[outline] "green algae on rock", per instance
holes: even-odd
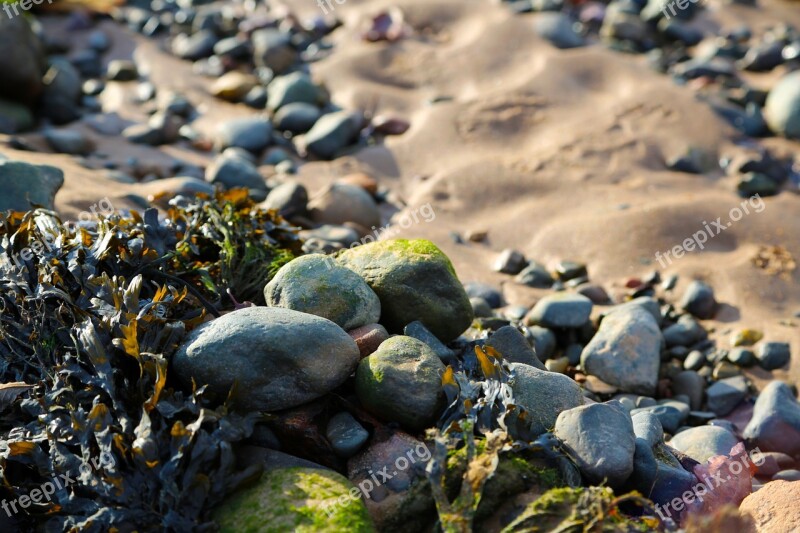
[[[451,262],[441,250],[429,241],[397,239],[372,243],[346,250],[337,256],[337,260],[344,266],[361,275],[380,298],[382,309],[381,322],[391,331],[400,333],[407,324],[419,320],[442,341],[447,342],[457,337],[470,326],[473,316],[473,311],[468,297],[456,274]]]
[[[353,487],[347,479],[333,471],[298,467],[277,469],[266,472],[256,485],[239,491],[228,498],[215,510],[213,517],[219,526],[221,533],[282,533],[287,531],[304,532],[354,533],[371,533],[375,530],[365,506],[359,496],[359,490]]]

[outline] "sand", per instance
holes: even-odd
[[[664,160],[694,146],[716,157],[745,154],[739,135],[696,97],[696,87],[675,85],[670,78],[649,70],[643,57],[612,52],[599,44],[572,50],[557,50],[533,32],[534,15],[513,15],[506,5],[476,0],[347,1],[334,9],[345,25],[334,33],[335,54],[312,66],[312,74],[330,88],[335,102],[347,108],[375,109],[377,113],[403,117],[412,123],[408,133],[336,161],[309,163],[300,168],[298,179],[313,193],[332,180],[357,170],[373,175],[410,209],[431,203],[437,219],[401,230],[397,236],[432,239],[450,256],[462,280],[500,284],[509,303],[531,305],[545,292],[515,285],[510,277],[491,272],[492,259],[504,248],[514,248],[547,265],[566,258],[587,263],[592,281],[604,285],[612,295],[622,296],[626,280],[657,270],[681,276],[675,300],[692,278],[707,280],[724,306],[717,320],[707,322],[724,348],[732,332],[744,327],[763,330],[767,340],[792,342],[794,361],[789,371],[773,374],[797,382],[800,375],[800,318],[792,318],[800,309],[799,272],[780,277],[755,268],[751,260],[762,245],[780,245],[800,259],[800,197],[789,192],[767,199],[763,213],[752,212],[708,242],[704,251],[690,253],[661,269],[655,259],[656,252],[669,250],[703,228],[704,221],[727,220],[729,211],[743,201],[735,194],[736,178],[719,172],[701,176],[665,171]],[[107,22],[102,25],[114,33],[114,48],[106,59],[134,56],[158,87],[175,89],[187,95],[204,114],[194,125],[208,135],[221,120],[255,113],[244,106],[220,102],[207,93],[209,81],[192,73],[191,65],[162,52],[159,42],[148,41]],[[57,197],[57,209],[71,218],[107,195],[117,207],[131,207],[126,195],[155,190],[158,184],[124,185],[106,179],[104,171],[84,168],[67,156],[14,151],[0,150],[12,158],[58,165],[66,172],[66,185]],[[758,32],[779,21],[800,25],[800,9],[789,1],[767,0],[757,9],[711,2],[696,24],[729,29],[745,23]],[[213,155],[178,146],[160,148],[132,147],[121,140],[95,135],[100,150],[119,162],[133,155],[165,175],[172,156],[204,165]],[[361,42],[358,35],[369,15],[392,6],[401,7],[415,35],[394,44]],[[133,122],[144,120],[143,108],[129,103],[133,86],[113,83],[103,96],[104,109]],[[485,243],[455,244],[450,233],[485,229],[489,236]],[[778,153],[798,153],[799,143],[770,138],[762,143]],[[285,2],[303,16],[319,14],[314,0]],[[750,77],[753,84],[768,88],[779,73]],[[46,20],[48,31],[64,35],[63,21]],[[759,384],[770,377],[765,371],[747,371]],[[92,157],[88,164],[99,168],[103,161]],[[450,98],[432,105],[436,97]]]

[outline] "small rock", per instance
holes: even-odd
[[[705,283],[700,281],[693,281],[689,286],[684,294],[680,304],[681,307],[699,319],[712,319],[716,313],[718,307],[718,303],[715,299],[713,289]]]
[[[733,348],[728,353],[727,358],[731,363],[741,367],[748,368],[754,366],[756,362],[756,356],[752,351],[744,348]]]
[[[428,330],[422,322],[418,321],[414,321],[404,328],[404,335],[414,338],[423,342],[431,348],[442,361],[447,361],[451,359],[455,356],[454,352],[448,348],[432,333]]]
[[[718,381],[709,387],[706,392],[707,396],[707,406],[709,410],[714,412],[719,416],[724,416],[728,414],[746,397],[748,390],[747,382],[743,376],[737,376],[724,379]]]
[[[445,370],[445,366],[431,349],[423,342],[409,337],[399,336],[387,339],[376,352],[361,361],[356,372],[356,392],[361,403],[369,412],[387,421],[398,422],[412,431],[421,431],[434,422],[444,407],[444,396],[441,384],[441,377]]]
[[[486,301],[481,298],[470,298],[470,303],[472,307],[473,311],[473,315],[477,318],[488,318],[493,317],[493,313],[492,309]]]
[[[689,397],[689,404],[692,410],[698,410],[702,407],[705,385],[705,379],[700,376],[697,372],[690,370],[686,370],[673,377],[672,382],[672,390],[675,395],[685,395]]]
[[[538,326],[532,326],[527,329],[527,336],[533,347],[538,359],[543,362],[550,358],[555,352],[557,345],[557,340],[555,334],[549,329]]]
[[[574,29],[575,24],[566,14],[558,13],[539,13],[534,22],[534,27],[536,32],[542,37],[546,39],[559,49],[566,49],[580,47],[585,44],[584,38]]]
[[[223,123],[217,131],[216,142],[217,149],[221,151],[229,147],[237,147],[245,149],[252,153],[257,154],[267,147],[271,143],[272,125],[268,119],[259,117],[238,119]]]
[[[563,443],[577,463],[580,470],[590,483],[595,484],[607,482],[612,487],[620,487],[633,472],[635,445],[635,436],[631,419],[628,413],[616,402],[610,402],[582,406],[562,412],[556,421],[554,433]]]
[[[501,292],[489,285],[478,282],[468,282],[464,284],[464,288],[469,298],[476,297],[484,299],[493,309],[496,309],[503,306],[504,300]]]
[[[282,76],[277,77],[268,85],[268,97],[269,107],[275,111],[279,111],[287,105],[300,103],[318,108],[325,105],[328,99],[328,93],[324,88],[314,83],[308,74],[300,72],[295,72]]]
[[[772,477],[772,480],[795,481],[800,481],[800,470],[792,469],[787,469],[789,470],[784,470],[777,473]]]
[[[728,455],[730,451],[739,441],[730,431],[716,426],[703,426],[684,430],[676,434],[667,444],[673,448],[687,455],[696,461],[704,463],[711,457],[717,455]]]
[[[381,222],[380,212],[373,198],[360,187],[339,183],[333,183],[310,200],[309,207],[312,220],[319,224],[332,224],[336,225],[353,222],[367,229],[380,226]]]
[[[561,374],[538,369],[528,365],[513,362],[510,366],[513,374],[509,384],[513,391],[516,404],[527,410],[532,432],[537,435],[544,433],[553,428],[560,413],[583,405],[584,401],[580,388],[572,379]]]
[[[589,299],[579,294],[561,293],[542,298],[533,308],[527,317],[528,323],[549,328],[577,328],[585,324],[589,319],[593,305]]]
[[[549,288],[553,286],[554,281],[551,275],[543,265],[532,261],[528,266],[521,270],[515,279],[515,282],[532,288]]]
[[[95,146],[93,141],[87,136],[80,131],[70,130],[51,130],[44,131],[44,137],[53,150],[59,153],[78,155],[88,155],[94,150]]]
[[[337,455],[344,458],[349,458],[356,454],[363,446],[369,437],[369,433],[357,422],[349,412],[342,412],[333,416],[328,423],[326,430],[326,436]]]
[[[359,349],[362,359],[375,352],[383,342],[389,338],[389,334],[383,326],[379,324],[371,324],[349,331],[348,333],[356,343]]]
[[[113,81],[127,82],[137,80],[139,76],[138,70],[134,62],[129,60],[124,60],[118,59],[109,62],[106,73],[106,79]]]
[[[706,357],[703,353],[698,350],[694,350],[689,353],[684,361],[683,367],[687,370],[692,370],[696,371],[700,369],[706,365],[707,361]]]
[[[308,152],[322,159],[333,159],[339,151],[355,142],[362,128],[363,117],[358,113],[339,111],[324,115],[319,118],[305,137],[306,148]]]
[[[597,333],[585,348],[581,357],[581,366],[585,371],[626,392],[631,392],[651,396],[655,393],[658,380],[661,346],[663,337],[652,315],[640,306],[630,306],[615,310],[603,319]]]
[[[257,66],[266,67],[278,74],[285,72],[293,65],[298,58],[298,52],[291,44],[291,35],[278,29],[268,28],[258,30],[252,33],[253,53],[253,57]]]
[[[764,110],[766,120],[773,132],[792,139],[800,139],[800,72],[791,72],[779,81],[769,94]]]
[[[544,366],[537,356],[525,336],[514,326],[504,326],[490,335],[486,342],[486,346],[490,346],[499,352],[506,361],[513,363],[522,363],[536,368],[541,370],[545,370]]]
[[[274,120],[275,127],[282,131],[288,131],[294,134],[302,134],[308,132],[319,119],[322,115],[322,111],[317,107],[313,105],[301,102],[297,102],[284,105],[275,113]]]
[[[791,358],[790,347],[789,343],[773,342],[769,342],[761,345],[756,357],[760,366],[766,370],[775,370],[780,369],[789,364]]]
[[[266,209],[275,209],[284,218],[290,219],[296,216],[303,216],[307,213],[308,195],[307,190],[301,184],[292,182],[286,182],[279,185],[270,191],[266,199],[260,206]]]
[[[258,79],[254,76],[237,71],[231,71],[216,79],[212,84],[210,90],[211,94],[216,97],[231,102],[238,102],[248,94],[258,83]]]
[[[767,385],[757,398],[752,417],[743,434],[744,437],[754,443],[762,451],[772,451],[785,453],[792,456],[800,455],[800,406],[790,388],[785,383],[774,381]]]
[[[221,155],[215,159],[213,163],[207,167],[205,178],[209,183],[216,184],[220,184],[227,189],[242,187],[266,192],[268,189],[265,181],[255,166],[247,159],[234,156]]]
[[[494,263],[493,268],[494,271],[506,274],[515,275],[522,271],[527,264],[527,261],[522,253],[511,249],[506,249],[498,256]]]

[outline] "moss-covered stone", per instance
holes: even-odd
[[[214,513],[213,518],[218,524],[222,533],[283,533],[288,531],[301,532],[349,532],[364,533],[373,532],[374,528],[358,491],[342,476],[332,471],[296,467],[278,469],[267,472],[255,486],[239,491],[227,499]]]
[[[381,322],[391,331],[400,333],[407,324],[419,319],[434,334],[444,342],[454,339],[469,327],[474,315],[467,295],[456,275],[452,264],[445,254],[429,241],[397,239],[372,243],[344,251],[336,258],[341,264],[362,276],[380,299],[382,308]]]
[[[421,431],[434,422],[444,405],[444,396],[441,384],[441,377],[445,369],[444,365],[432,350],[424,343],[411,337],[397,336],[383,342],[376,352],[361,361],[356,373],[356,392],[361,403],[368,411],[385,420],[398,422],[412,431]]]

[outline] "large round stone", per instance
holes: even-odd
[[[360,358],[358,347],[349,335],[333,322],[316,316],[282,308],[250,307],[235,311],[199,327],[191,333],[172,360],[174,370],[184,383],[208,384],[211,391],[224,398],[236,382],[235,403],[243,409],[272,411],[297,406],[324,395],[342,384],[354,370]]]
[[[514,393],[514,398],[517,404],[528,412],[533,431],[537,434],[545,433],[553,428],[558,417],[561,412],[583,405],[584,398],[580,388],[575,381],[564,375],[539,369],[525,364],[511,363],[511,368],[514,374],[509,383]]]
[[[380,418],[389,421],[398,422],[408,429],[414,431],[421,431],[433,424],[444,407],[444,397],[441,381],[445,366],[432,350],[423,342],[410,337],[398,336],[383,342],[377,351],[360,362],[356,375],[356,392],[361,403],[369,411]]]
[[[265,288],[265,300],[269,306],[286,308],[326,318],[334,322],[347,331],[378,322],[381,308],[378,297],[358,274],[337,264],[332,258],[317,253],[300,257],[283,266]]]
[[[392,332],[402,332],[404,327],[415,320],[419,320],[442,341],[447,342],[457,337],[469,327],[473,317],[472,307],[450,261],[445,254],[430,241],[397,239],[372,243],[347,250],[336,258],[341,264],[362,276],[380,299],[382,310],[381,322]]]

